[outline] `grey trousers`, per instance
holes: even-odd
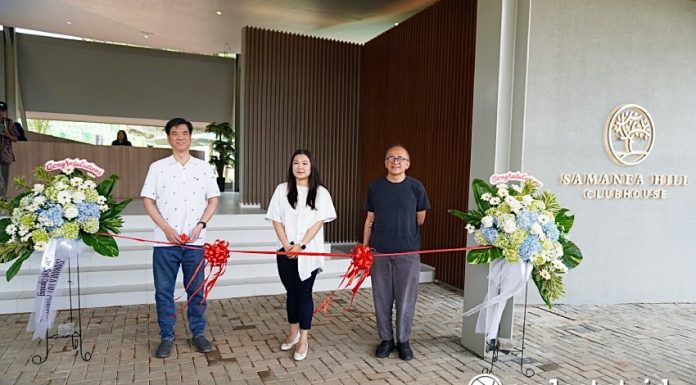
[[[381,340],[389,340],[393,339],[392,318],[392,307],[396,306],[396,318],[397,342],[406,342],[410,338],[417,299],[420,268],[420,255],[414,255],[387,257],[375,257],[374,263],[371,269],[371,274],[374,305],[379,336]]]
[[[10,164],[0,163],[0,197],[5,197],[7,190],[9,182],[9,178]]]

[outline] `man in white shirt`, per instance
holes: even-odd
[[[165,130],[173,155],[151,164],[141,194],[144,199],[145,210],[155,223],[154,241],[168,242],[174,245],[156,244],[153,250],[153,270],[158,321],[160,328],[161,342],[155,357],[162,358],[170,356],[173,347],[176,310],[174,299],[174,290],[180,265],[183,271],[184,286],[190,283],[187,292],[190,303],[187,309],[189,325],[193,337],[191,341],[198,351],[206,353],[212,350],[211,344],[204,335],[206,323],[204,313],[207,305],[203,297],[202,289],[194,293],[204,281],[204,269],[196,269],[203,257],[202,247],[205,235],[205,229],[217,206],[220,194],[212,167],[204,161],[191,156],[189,152],[191,142],[192,124],[182,118],[173,118],[166,124]],[[188,239],[181,239],[184,233]]]

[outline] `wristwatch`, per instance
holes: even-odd
[[[196,224],[202,224],[204,230],[207,226],[207,223],[203,221],[200,221]]]
[[[306,248],[306,244],[302,243],[298,244],[300,245],[301,250],[305,250]],[[296,244],[293,242],[289,242],[291,243],[289,244],[294,246]]]

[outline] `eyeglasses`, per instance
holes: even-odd
[[[405,161],[409,161],[409,159],[399,156],[400,157],[390,156],[384,159],[391,163],[402,163]]]

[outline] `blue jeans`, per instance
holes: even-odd
[[[277,255],[277,265],[280,278],[286,290],[286,306],[288,321],[291,324],[299,323],[300,330],[310,330],[311,328],[314,306],[312,296],[312,291],[314,283],[318,270],[314,270],[309,278],[304,281],[300,280],[298,269],[298,259],[290,259],[285,255]]]
[[[180,264],[183,271],[183,282],[186,287],[203,257],[203,249],[190,249],[177,246],[169,247],[153,247],[153,272],[155,288],[155,295],[157,314],[161,337],[164,341],[174,339],[174,327],[176,319],[176,308],[174,300],[174,294],[176,279]],[[192,336],[204,335],[206,323],[204,315],[207,305],[203,296],[203,289],[199,290],[191,299],[191,295],[204,283],[204,269],[201,267],[186,291],[190,301],[187,310],[187,316]]]

